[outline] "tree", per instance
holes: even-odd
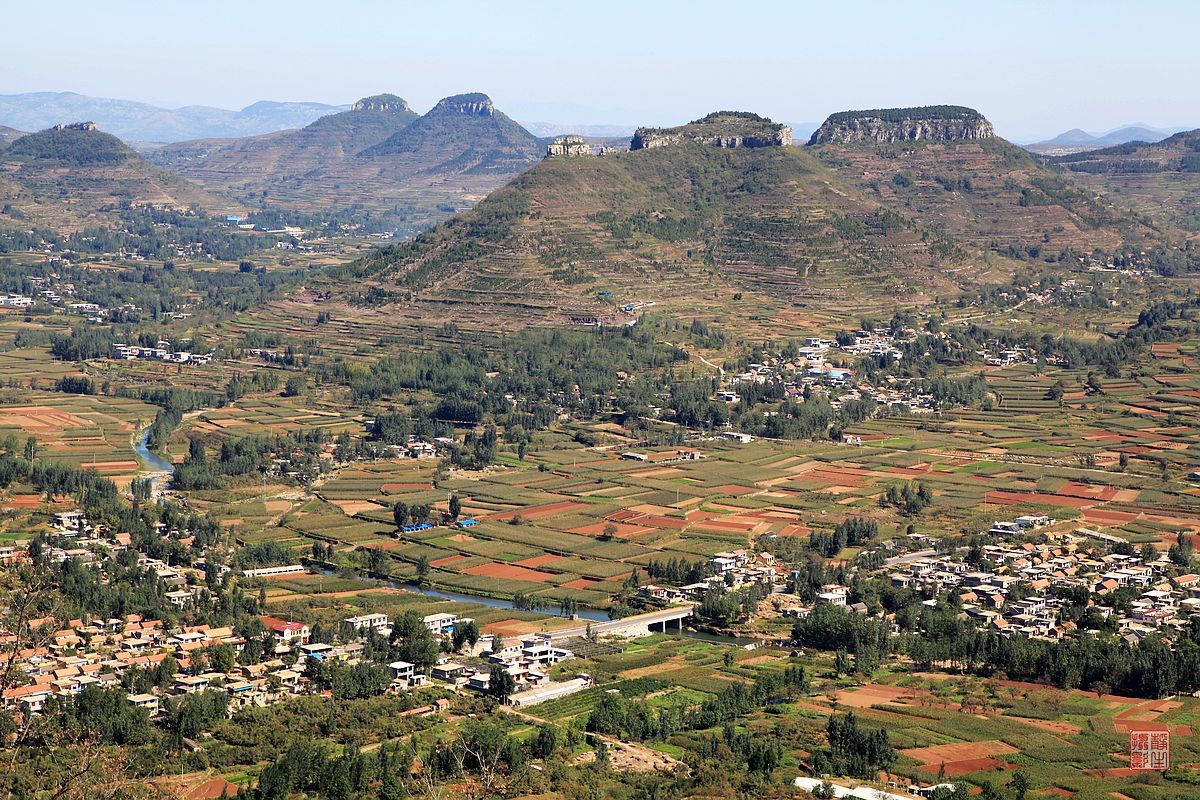
[[[456,494],[452,494],[448,503],[448,510],[451,521],[455,521],[461,516],[462,507],[461,498]]]
[[[1023,770],[1019,770],[1014,773],[1009,785],[1015,793],[1016,800],[1025,800],[1026,795],[1031,788],[1031,784],[1028,776]]]
[[[423,671],[435,664],[440,654],[440,646],[433,634],[424,623],[422,616],[411,610],[400,615],[394,622],[390,641],[394,657],[412,663]]]
[[[465,623],[461,623],[456,624],[452,637],[452,646],[455,651],[460,650],[464,644],[468,644],[473,647],[478,642],[480,635],[478,627],[473,619]]]
[[[500,664],[492,664],[489,673],[488,695],[496,699],[503,704],[506,704],[509,698],[516,690],[516,682],[512,675]]]
[[[227,673],[233,670],[235,661],[235,653],[233,647],[227,644],[211,645],[206,650],[211,668],[216,672]]]
[[[306,386],[306,381],[303,375],[295,375],[287,379],[283,393],[284,397],[295,397],[304,393]]]
[[[550,757],[557,748],[559,735],[558,728],[551,724],[542,724],[530,743],[530,752],[533,757],[543,759]]]
[[[402,528],[408,523],[409,513],[409,509],[406,503],[398,501],[393,506],[393,519],[397,528]]]
[[[428,579],[430,568],[428,556],[422,552],[417,558],[416,567],[416,571],[417,585],[424,586],[428,584]]]

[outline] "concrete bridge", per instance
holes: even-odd
[[[694,606],[689,604],[673,606],[666,609],[635,615],[616,620],[591,622],[589,627],[594,635],[609,635],[630,638],[648,635],[652,633],[666,633],[671,630],[682,631],[683,621],[693,615]],[[585,625],[550,632],[552,639],[559,640],[586,636],[589,626]]]

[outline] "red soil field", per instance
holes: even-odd
[[[763,520],[755,518],[749,518],[739,515],[725,515],[717,518],[706,520],[698,524],[698,527],[706,527],[721,530],[740,532],[748,531],[758,526],[763,524]]]
[[[216,777],[203,782],[187,790],[183,797],[187,800],[209,800],[222,797],[233,797],[238,791],[238,786],[220,777]]]
[[[958,776],[986,770],[1005,770],[1016,769],[1012,764],[994,758],[987,757],[976,759],[968,759],[946,762],[944,763],[945,775],[950,776]],[[941,769],[942,765],[940,762],[937,768]]]
[[[621,523],[621,522],[642,527],[662,528],[674,530],[681,530],[689,524],[687,520],[640,512],[630,509],[623,509],[611,513],[604,518],[611,521]]]
[[[13,496],[3,503],[3,508],[35,508],[40,504],[42,499],[40,495],[32,494],[24,494]]]
[[[1085,773],[1093,777],[1107,778],[1130,777],[1139,774],[1139,770],[1127,767],[1120,767],[1121,768],[1085,769]]]
[[[502,512],[491,516],[494,520],[505,521],[510,520],[518,515],[526,519],[535,519],[585,508],[587,504],[571,501],[559,502],[530,507],[518,510]]]
[[[25,407],[7,407],[0,409],[0,427],[17,427],[27,433],[42,433],[59,432],[66,428],[75,427],[85,427],[91,425],[88,421],[67,412],[44,406],[27,406]]]
[[[884,471],[891,474],[909,477],[926,477],[933,467],[929,464],[926,464],[922,467],[890,467]]]
[[[728,484],[719,486],[712,487],[711,492],[714,494],[727,494],[736,497],[738,497],[753,493],[755,489],[735,484]]]
[[[993,490],[985,496],[985,503],[1004,505],[1015,505],[1025,503],[1036,503],[1082,509],[1095,504],[1095,500],[1032,492],[1016,492],[1001,490]]]
[[[1090,522],[1112,525],[1130,522],[1137,519],[1138,515],[1126,512],[1110,511],[1095,509],[1085,509],[1082,514],[1084,520]]]
[[[987,761],[1002,764],[990,756],[1016,753],[1018,750],[1003,742],[995,740],[963,743],[905,749],[900,752],[922,762],[923,768],[937,770],[943,762],[949,775],[952,764],[958,764],[966,772],[990,768],[991,766],[977,766],[973,769],[967,769],[975,763]]]
[[[478,576],[503,579],[523,580],[533,582],[546,582],[551,580],[555,577],[553,574],[525,568],[511,564],[491,563],[465,569],[462,573]]]
[[[892,703],[904,698],[912,698],[919,692],[901,687],[876,684],[869,684],[846,691],[838,693],[838,704],[859,708],[867,708],[880,703]],[[923,691],[919,694],[928,694]]]

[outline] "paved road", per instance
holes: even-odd
[[[902,556],[896,556],[885,560],[885,565],[889,567],[914,561],[930,557],[937,554],[938,550],[930,549],[910,553]]]

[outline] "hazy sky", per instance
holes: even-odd
[[[1200,0],[1039,0],[777,1],[656,0],[585,2],[434,0],[423,2],[329,2],[260,0],[179,2],[43,0],[5,5],[5,43],[0,52],[0,94],[34,91],[70,91],[174,106],[200,104],[237,108],[261,99],[347,103],[367,94],[396,92],[422,112],[443,96],[468,91],[486,91],[508,114],[526,122],[674,124],[717,109],[751,110],[782,121],[814,122],[843,109],[951,103],[978,107],[1008,138],[1027,139],[1075,127],[1098,131],[1137,121],[1159,126],[1200,126]]]

